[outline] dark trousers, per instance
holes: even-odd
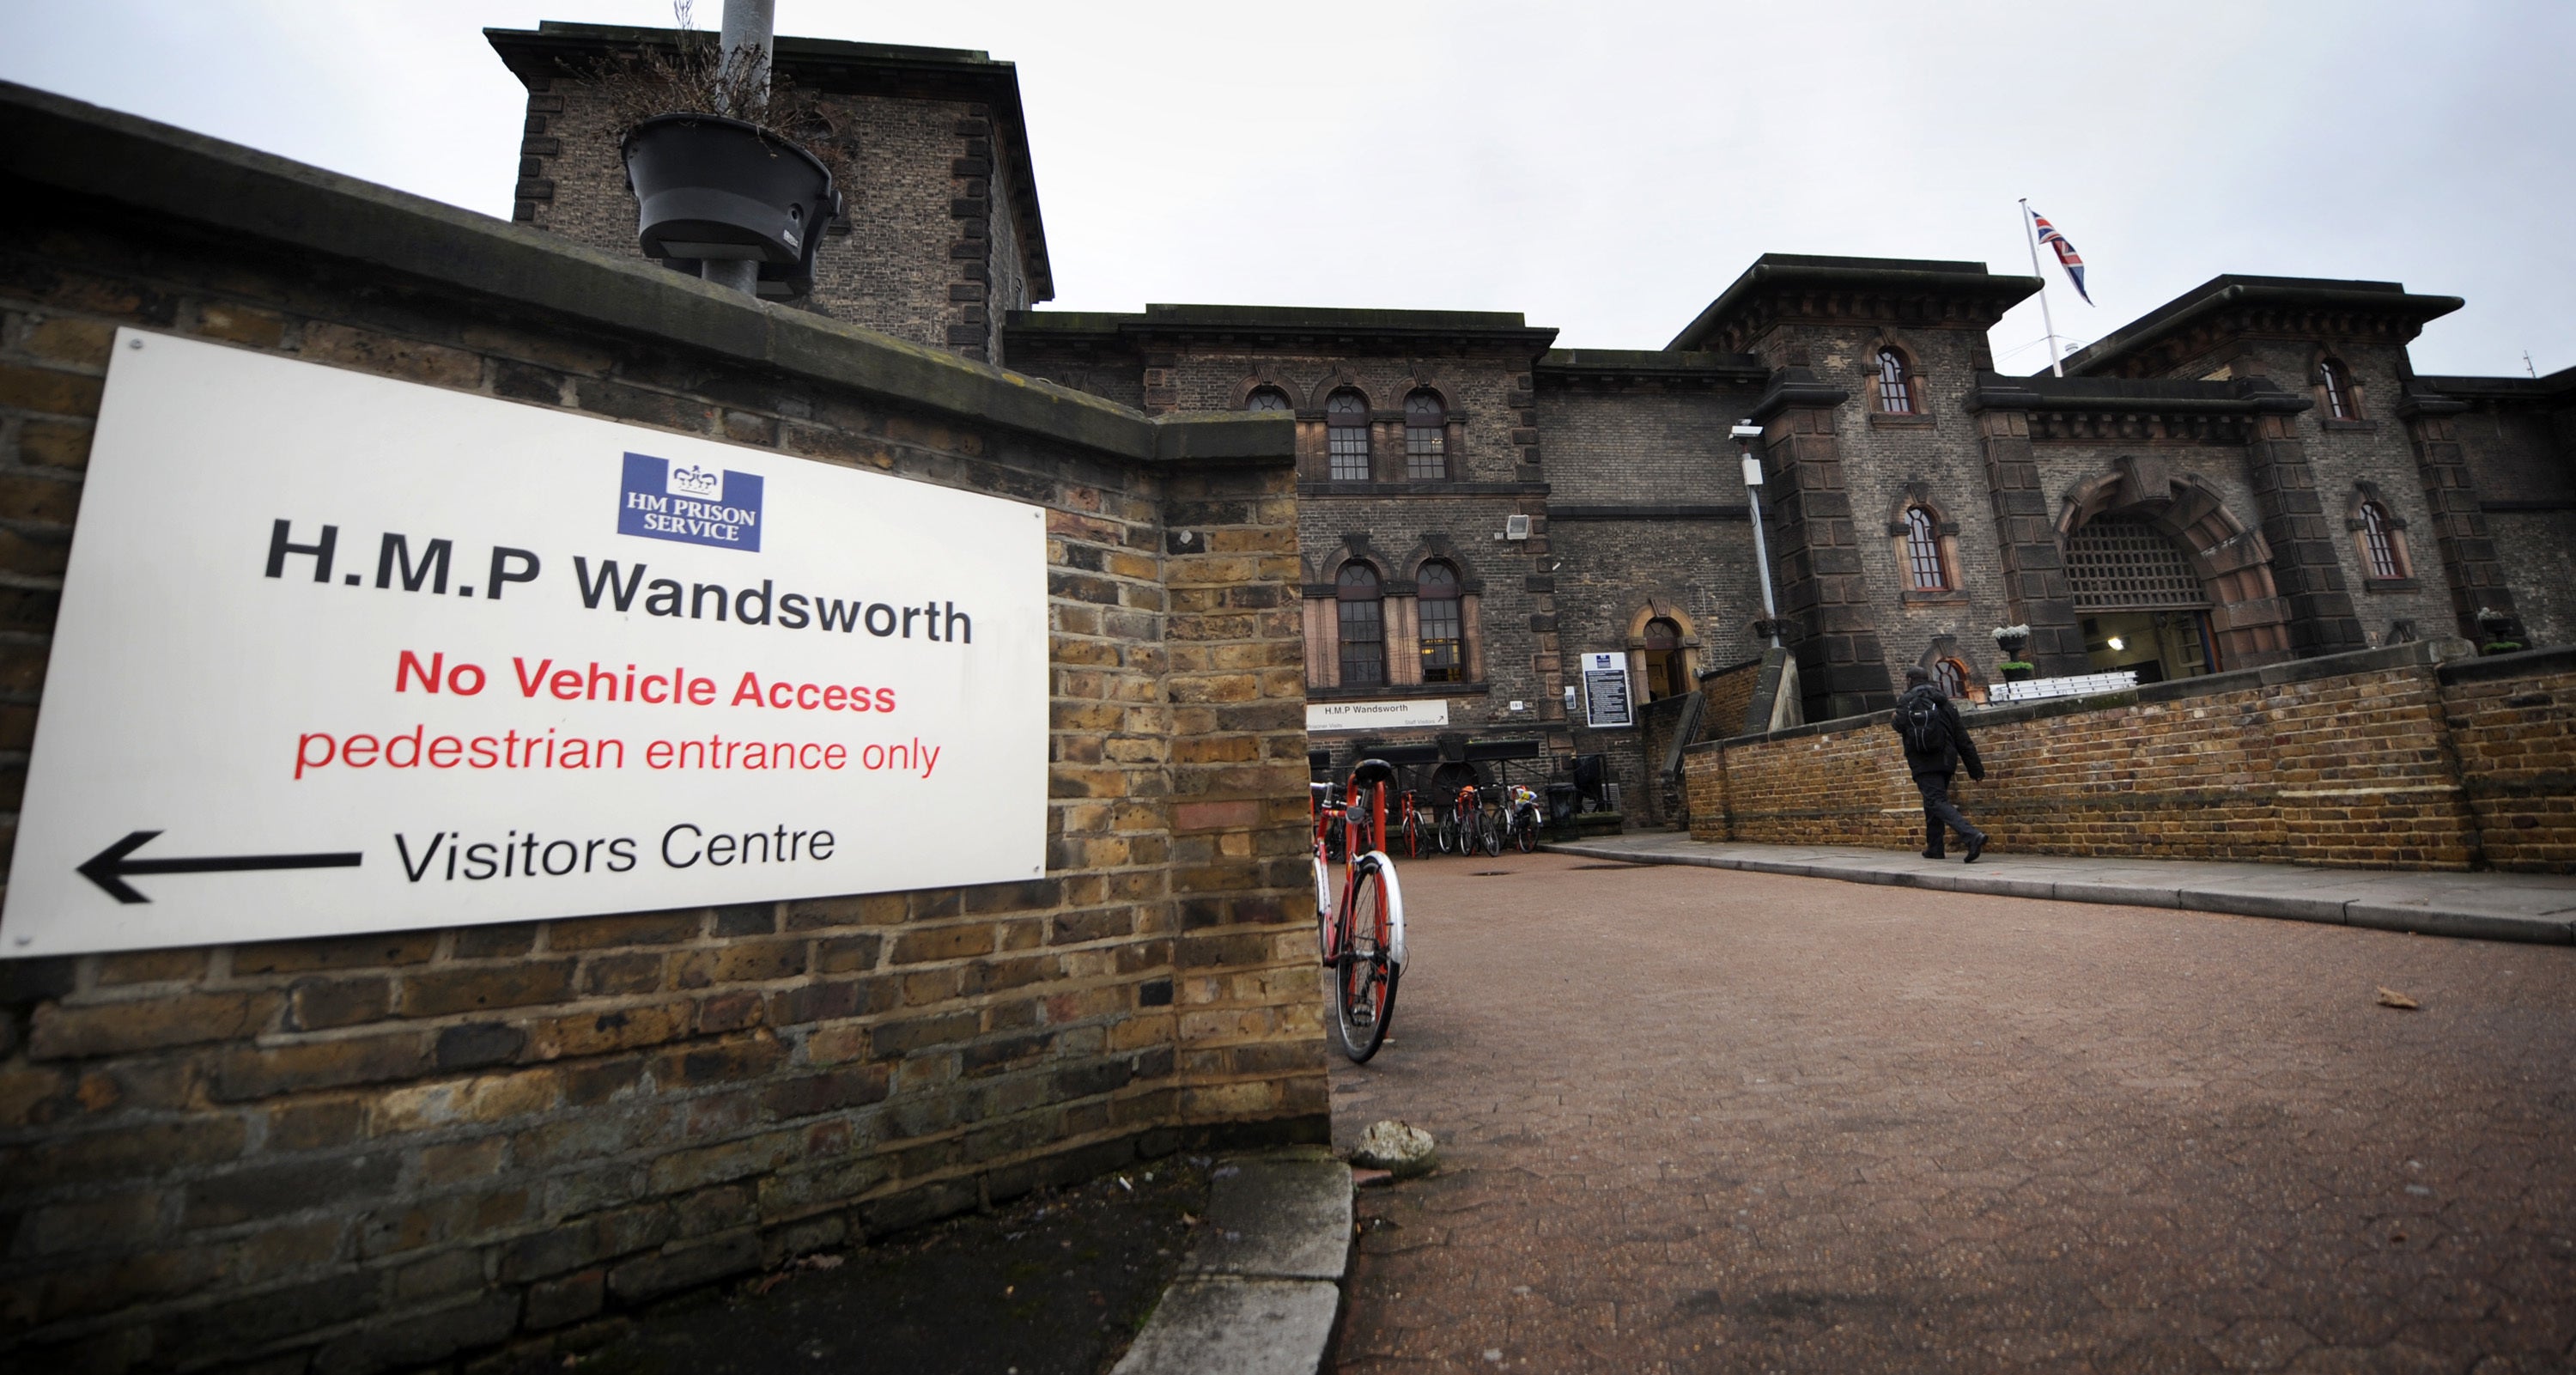
[[[1981,839],[1984,833],[1971,825],[1947,795],[1954,776],[1949,773],[1927,773],[1913,777],[1922,797],[1926,820],[1926,849],[1936,851],[1944,849],[1944,827],[1956,832],[1963,840]]]

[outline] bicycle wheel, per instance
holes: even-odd
[[[1523,854],[1534,852],[1538,838],[1538,828],[1534,816],[1524,813],[1515,817],[1514,830],[1516,843]]]
[[[1401,898],[1391,865],[1365,859],[1355,873],[1345,912],[1347,940],[1334,967],[1335,1030],[1339,1048],[1353,1063],[1365,1063],[1385,1041],[1401,971],[1394,942],[1401,923]]]
[[[1419,858],[1421,851],[1420,824],[1418,814],[1408,809],[1402,819],[1402,833],[1405,851],[1408,858]]]
[[[1439,852],[1444,854],[1452,853],[1456,842],[1456,820],[1454,812],[1445,810],[1438,815],[1435,831],[1435,843]]]
[[[1479,821],[1481,837],[1486,854],[1490,857],[1499,856],[1503,849],[1504,837],[1501,824],[1491,812],[1480,813]]]

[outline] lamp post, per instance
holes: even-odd
[[[1763,436],[1762,428],[1745,419],[1732,426],[1731,435],[1739,444],[1743,480],[1747,489],[1765,617],[1771,648],[1781,648],[1779,624],[1768,565],[1767,548],[1760,494],[1764,479],[1760,460],[1752,453],[1751,442]]]
[[[771,50],[774,40],[774,0],[725,0],[720,33],[721,52],[726,76],[743,79],[751,105],[765,105],[770,86]],[[710,259],[701,260],[700,277],[711,284],[757,297],[760,262],[756,259]],[[818,224],[811,232],[821,232]]]

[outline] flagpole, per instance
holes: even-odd
[[[2021,221],[2030,255],[2034,276],[2040,279],[2040,299],[2048,340],[2052,370],[2058,378],[2064,376],[2058,343],[2053,324],[2053,315],[2049,308],[2046,291],[2046,276],[2037,257],[2035,232],[2026,198],[2019,201],[2022,212]]]

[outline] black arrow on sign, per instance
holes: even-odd
[[[149,903],[150,899],[123,881],[125,877],[137,875],[351,867],[360,866],[363,852],[350,852],[131,860],[126,857],[162,832],[138,829],[79,866],[77,871],[123,904]]]

